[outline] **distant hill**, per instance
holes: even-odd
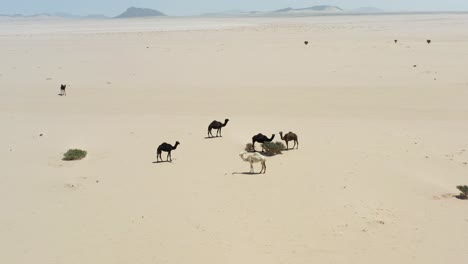
[[[383,10],[378,8],[372,7],[360,7],[360,8],[353,10],[352,11],[352,12],[365,13],[381,13],[386,11]]]
[[[124,13],[114,18],[130,18],[145,17],[149,17],[166,16],[165,14],[159,11],[152,9],[146,8],[142,8],[130,7]]]
[[[345,11],[341,8],[336,6],[328,5],[318,5],[320,6],[315,6],[304,8],[300,8],[296,9],[288,7],[289,8],[280,9],[272,12],[275,13],[294,13],[313,12],[340,12]]]
[[[231,9],[233,10],[222,11],[218,12],[204,13],[199,16],[217,17],[221,17],[228,16],[226,17],[235,16],[246,16],[254,14],[260,13],[262,12],[256,11],[246,11],[238,9]]]
[[[62,12],[58,12],[56,13],[51,13],[53,14],[45,13],[29,15],[17,14],[10,15],[0,14],[0,17],[3,18],[18,19],[16,18],[22,19],[33,18],[38,19],[36,18],[47,19],[64,19],[62,18],[69,19],[84,19],[88,18],[97,19],[102,19],[109,18],[103,15],[93,15],[81,16]]]

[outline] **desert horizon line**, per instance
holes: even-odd
[[[337,8],[338,10],[331,11],[323,10],[316,10],[315,14],[311,12],[310,15],[329,15],[351,14],[355,13],[362,14],[403,14],[408,13],[412,14],[419,13],[466,13],[468,10],[453,10],[449,9],[445,10],[428,10],[420,9],[416,10],[404,9],[394,9],[390,10],[372,6],[362,6],[354,8],[345,8],[335,5],[311,5],[313,6],[299,7],[288,7],[271,10],[247,10],[240,8],[229,9],[214,11],[206,11],[189,14],[172,14],[158,8],[153,7],[131,6],[117,14],[112,14],[112,15],[96,12],[84,14],[79,14],[67,11],[58,11],[29,13],[0,13],[0,17],[10,17],[14,18],[46,16],[68,18],[82,18],[91,17],[116,18],[132,8],[141,9],[153,10],[161,12],[164,16],[175,17],[188,17],[214,15],[260,15],[264,14],[265,15],[279,13],[285,11],[292,11],[299,12],[318,7]]]

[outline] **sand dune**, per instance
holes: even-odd
[[[456,185],[468,184],[468,79],[466,72],[468,32],[468,17],[461,15],[432,15],[230,19],[181,18],[120,21],[110,24],[101,21],[33,22],[0,22],[0,117],[2,121],[0,143],[0,232],[0,263],[353,263],[456,263],[468,259],[468,203],[454,198]],[[247,175],[250,166],[237,156],[255,133],[278,136],[279,131],[293,131],[299,135],[300,148],[268,159],[266,175]],[[182,143],[172,154],[173,163],[154,164],[159,143]],[[207,127],[212,120],[231,119],[223,131],[223,138],[205,139]],[[63,152],[75,147],[88,150],[88,158],[78,162],[61,161]],[[67,83],[67,97],[58,96],[61,83]]]

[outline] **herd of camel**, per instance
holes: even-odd
[[[253,164],[256,163],[261,163],[262,167],[261,171],[258,173],[266,173],[266,157],[256,152],[255,147],[255,143],[261,143],[272,142],[276,134],[273,134],[270,138],[260,133],[252,137],[252,149],[253,153],[245,151],[239,154],[242,160],[250,163],[250,173],[254,173]],[[177,148],[180,144],[179,140],[173,145],[169,144],[165,142],[160,145],[157,149],[157,162],[162,162],[163,160],[161,156],[163,152],[167,152],[167,160],[165,161],[172,162],[171,152]],[[224,123],[217,121],[212,121],[208,127],[208,138],[217,137],[222,137],[222,128],[226,126],[230,119],[225,119]],[[292,149],[299,147],[298,138],[296,134],[292,132],[283,135],[283,132],[279,132],[281,139],[285,141],[286,145],[286,149],[289,149],[289,143],[290,141],[294,142]],[[216,136],[213,137],[212,130],[216,129]]]
[[[256,152],[255,147],[255,143],[259,143],[272,142],[275,136],[273,133],[270,138],[260,133],[252,137],[252,149],[253,153],[245,151],[240,154],[241,159],[245,161],[250,163],[250,173],[254,173],[253,163],[261,163],[262,167],[260,173],[266,173],[266,157]],[[167,152],[167,156],[166,161],[171,163],[172,159],[171,152],[176,149],[180,144],[179,140],[173,145],[165,142],[160,145],[157,149],[157,162],[162,162],[162,152]],[[226,126],[230,119],[225,119],[224,123],[214,120],[208,127],[208,138],[217,137],[222,137],[222,128]],[[299,147],[298,138],[296,134],[292,132],[283,135],[283,132],[279,132],[281,139],[285,141],[286,145],[286,149],[289,150],[289,143],[290,141],[294,142],[292,149]],[[60,96],[66,96],[66,86],[68,85],[61,84],[60,91]],[[216,129],[216,136],[213,137],[212,130]],[[262,152],[264,151],[262,144]]]

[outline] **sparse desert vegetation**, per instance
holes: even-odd
[[[466,185],[462,185],[464,186],[457,186],[457,188],[461,193],[456,197],[463,200],[467,200],[468,198],[468,186]]]
[[[63,160],[67,161],[71,161],[84,159],[87,155],[87,151],[86,151],[79,149],[69,149],[64,155]]]
[[[286,146],[281,142],[266,142],[262,144],[262,147],[267,155],[274,156],[272,155],[282,154],[282,150],[283,152],[286,148]]]

